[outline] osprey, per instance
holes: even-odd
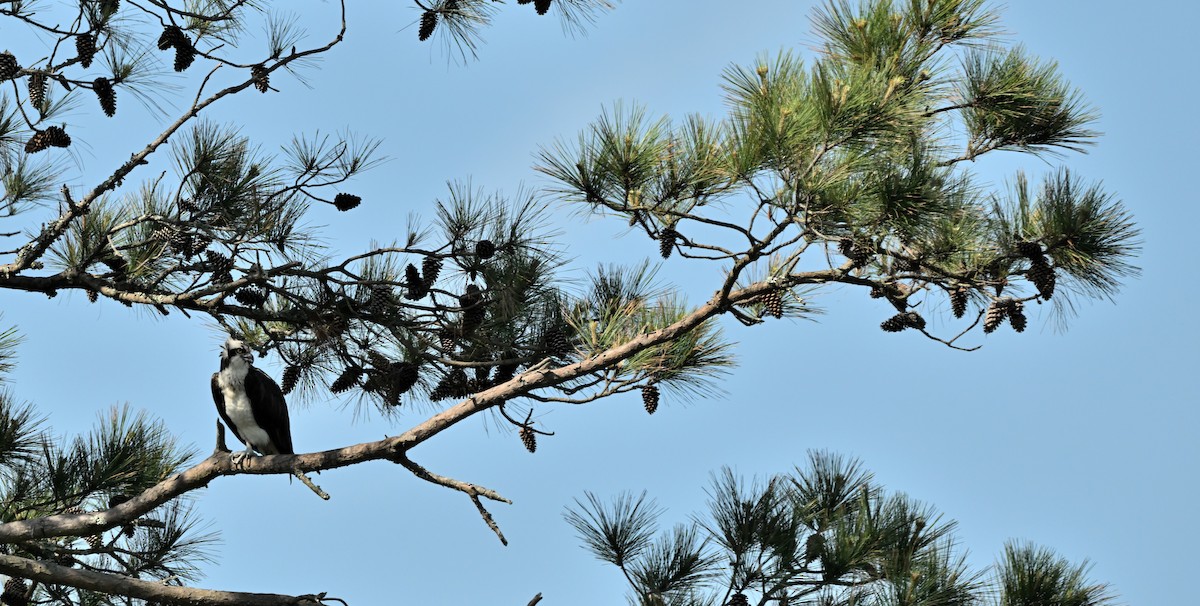
[[[220,350],[220,370],[212,375],[211,382],[212,393],[219,415],[247,449],[234,455],[235,463],[257,452],[265,455],[294,453],[290,431],[290,420],[284,396],[279,386],[261,370],[253,366],[253,352],[241,341],[230,336]]]

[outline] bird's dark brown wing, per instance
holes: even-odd
[[[278,384],[261,370],[252,366],[246,376],[245,385],[246,391],[252,402],[258,403],[253,408],[255,422],[267,433],[278,452],[265,454],[294,454],[290,428],[290,420],[285,398]]]
[[[211,380],[211,388],[214,402],[220,417],[224,421],[225,425],[235,436],[239,441],[248,446],[244,438],[238,433],[238,429],[231,420],[226,411],[224,396],[219,384],[218,377],[218,373],[213,373]]]

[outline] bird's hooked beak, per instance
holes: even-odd
[[[219,355],[226,364],[235,357],[239,357],[248,364],[252,363],[254,356],[253,351],[242,341],[230,339],[223,344]]]

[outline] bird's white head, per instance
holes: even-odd
[[[230,336],[223,345],[219,353],[221,362],[222,371],[231,365],[235,366],[248,366],[252,365],[254,356],[252,350],[242,341]]]

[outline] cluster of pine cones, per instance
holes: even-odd
[[[418,40],[424,41],[430,38],[434,32],[439,22],[439,14],[453,13],[459,9],[459,0],[446,0],[440,8],[431,8],[423,11],[418,28]],[[537,14],[545,15],[551,6],[552,0],[517,0],[517,4],[525,4],[534,3]]]
[[[881,323],[880,328],[887,332],[899,332],[909,328],[920,330],[924,329],[926,325],[924,318],[915,312],[908,311],[899,313]]]
[[[71,145],[71,137],[66,133],[64,128],[60,126],[50,126],[43,130],[36,130],[34,134],[26,144],[25,149],[25,153],[36,153],[47,149],[50,147],[60,147],[65,148]]]
[[[408,264],[405,271],[405,287],[407,291],[405,297],[411,300],[420,300],[427,295],[439,276],[443,262],[440,257],[427,256],[423,259],[420,271],[413,264]]]
[[[1010,323],[1011,327],[1018,333],[1023,332],[1027,325],[1027,319],[1023,311],[1023,302],[1010,297],[1006,297],[994,301],[990,303],[985,314],[983,329],[985,333],[992,333],[1006,318]]]
[[[193,63],[197,52],[191,41],[181,28],[169,23],[164,29],[157,42],[157,47],[161,50],[175,49],[174,67],[175,72],[183,72]]]

